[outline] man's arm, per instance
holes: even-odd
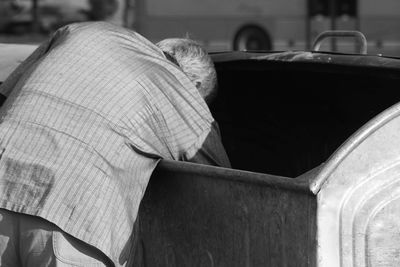
[[[64,34],[68,32],[68,28],[72,26],[68,25],[57,30],[49,39],[45,41],[29,56],[11,73],[0,87],[0,107],[12,91],[22,76],[24,74],[29,71],[29,70],[43,55],[47,53],[50,49]]]
[[[218,124],[214,121],[212,125],[211,130],[205,138],[202,144],[195,144],[186,154],[183,159],[185,161],[202,164],[217,166],[221,167],[232,168],[228,157],[222,143],[219,129]]]
[[[0,87],[0,104],[2,104],[8,96],[9,96],[16,84],[24,73],[26,73],[31,66],[48,50],[48,48],[50,40],[48,40],[40,45],[36,50],[17,67],[10,75]]]

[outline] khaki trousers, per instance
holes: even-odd
[[[61,230],[53,224],[41,218],[12,212],[0,208],[0,267],[26,267],[81,266],[113,266],[108,258],[101,252],[97,249],[69,235]]]

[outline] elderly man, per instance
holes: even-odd
[[[215,92],[216,74],[211,60],[198,44],[188,39],[167,39],[155,45],[136,33],[110,24],[98,22],[69,25],[57,31],[49,41],[43,44],[11,74],[0,89],[7,99],[1,110],[0,139],[0,266],[127,266],[133,255],[121,255],[122,251],[132,251],[133,241],[128,239],[132,234],[140,203],[152,172],[160,159],[182,160],[228,167],[229,162],[219,137],[218,130],[205,101],[210,101]]]

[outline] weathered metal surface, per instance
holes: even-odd
[[[185,163],[163,161],[152,177],[140,208],[140,245],[136,265],[141,266],[315,266],[315,231],[316,197],[309,192],[308,179],[293,179]]]
[[[400,60],[396,58],[385,57],[372,55],[345,54],[326,52],[293,51],[277,52],[269,52],[256,53],[236,51],[237,52],[215,53],[211,55],[215,63],[221,62],[244,61],[271,61],[292,62],[315,63],[322,63],[335,65],[348,66],[371,67],[388,69],[399,70],[400,66]]]
[[[387,110],[371,121],[346,142],[331,158],[317,176],[312,186],[312,190],[318,194],[318,266],[400,266],[400,260],[400,160],[400,106],[399,104]]]

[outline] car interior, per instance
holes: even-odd
[[[219,84],[219,94],[211,108],[212,112],[220,127],[222,138],[233,168],[288,177],[296,177],[318,166],[329,158],[339,146],[369,120],[400,100],[400,91],[398,87],[400,80],[399,72],[393,69],[378,67],[339,65],[322,63],[271,61],[238,60],[227,62],[216,62]]]

